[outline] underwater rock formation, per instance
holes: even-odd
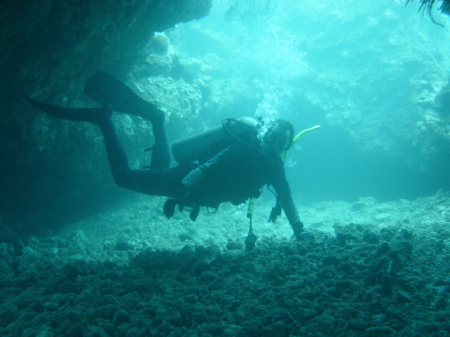
[[[436,96],[435,98],[436,108],[445,114],[450,114],[450,80],[439,92]]]
[[[148,57],[143,50],[154,32],[166,30],[178,23],[200,18],[208,14],[212,0],[154,0],[102,3],[86,1],[27,1],[0,3],[2,33],[0,43],[2,51],[0,58],[0,70],[3,80],[0,84],[0,94],[2,105],[0,128],[3,140],[0,144],[0,183],[2,190],[0,201],[0,213],[7,216],[14,215],[15,227],[25,223],[42,225],[54,221],[62,221],[67,214],[78,213],[73,208],[82,197],[92,198],[92,203],[105,198],[112,186],[105,183],[104,177],[109,177],[104,163],[97,159],[103,156],[103,146],[95,129],[83,123],[72,125],[50,118],[32,109],[24,101],[21,96],[28,95],[50,103],[74,107],[94,105],[82,95],[84,80],[98,70],[106,70],[119,77],[124,77],[135,63]],[[55,177],[57,182],[48,181],[49,176]],[[127,132],[137,132],[129,127]]]
[[[365,210],[350,210],[350,204],[327,203],[325,210],[320,206],[301,210],[314,235],[314,240],[299,242],[284,239],[281,228],[272,224],[263,232],[264,221],[257,221],[256,229],[261,238],[253,251],[245,253],[237,249],[224,249],[225,234],[242,242],[247,218],[243,210],[241,230],[230,212],[223,212],[222,221],[232,225],[227,229],[219,222],[203,217],[191,239],[177,238],[176,232],[159,223],[149,229],[148,220],[152,211],[147,202],[133,203],[132,208],[106,214],[100,219],[85,220],[72,234],[42,238],[30,238],[20,246],[0,242],[0,335],[5,336],[238,336],[246,337],[268,336],[448,336],[450,329],[448,318],[450,305],[449,250],[450,231],[447,224],[450,216],[449,194],[440,193],[432,197],[412,202],[404,201],[386,204],[364,199]],[[315,230],[311,216],[317,216],[329,218],[322,224],[335,232]],[[207,237],[201,228],[213,229],[215,246],[205,247]],[[107,236],[103,226],[94,226],[96,222],[108,222]],[[390,214],[382,221],[376,221],[382,211]],[[343,222],[332,226],[332,220],[338,216]],[[189,225],[179,224],[179,231],[189,229]],[[133,225],[124,223],[127,218],[133,221]],[[177,250],[161,249],[176,246]]]

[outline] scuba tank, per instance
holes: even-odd
[[[256,119],[249,117],[243,117],[238,119],[231,118],[227,118],[222,121],[222,125],[178,141],[173,143],[172,148],[172,153],[178,164],[183,164],[195,162],[203,163],[227,147],[234,143],[239,142],[252,147],[257,147],[257,136],[260,123]]]

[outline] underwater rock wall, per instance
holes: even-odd
[[[330,3],[323,5],[318,3],[308,6],[308,16],[301,17],[308,23],[308,29],[299,32],[296,28],[295,15],[285,22],[285,29],[298,35],[298,49],[304,52],[304,61],[308,65],[303,73],[289,79],[293,87],[293,95],[298,97],[297,107],[324,117],[324,123],[344,129],[362,152],[381,153],[385,156],[401,163],[413,170],[435,174],[443,174],[449,167],[448,156],[450,149],[447,104],[445,96],[439,93],[448,86],[450,62],[448,48],[448,27],[443,28],[416,13],[419,4],[411,4],[405,8],[402,3],[392,4],[383,3],[366,5],[356,2],[345,4]],[[436,16],[436,21],[446,19]],[[441,103],[436,101],[440,94]]]
[[[2,33],[0,43],[2,51],[0,58],[0,70],[3,80],[0,84],[0,94],[2,105],[0,127],[3,141],[0,145],[0,183],[2,190],[0,201],[0,214],[12,220],[15,228],[23,226],[44,225],[53,221],[60,222],[87,208],[81,203],[92,201],[93,207],[115,191],[107,169],[101,138],[97,130],[87,123],[69,123],[51,118],[33,109],[20,96],[27,95],[49,103],[73,107],[94,105],[82,95],[84,80],[98,70],[105,70],[121,78],[127,74],[133,64],[146,57],[144,48],[155,31],[162,31],[179,23],[207,16],[212,0],[156,0],[113,2],[94,2],[84,1],[22,1],[4,2],[0,5]],[[123,133],[134,134],[146,126],[130,126],[130,119],[121,122],[129,126]]]

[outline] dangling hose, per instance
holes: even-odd
[[[252,118],[248,118],[244,117],[239,120],[234,118],[226,118],[222,120],[222,126],[223,128],[227,133],[229,135],[235,140],[240,143],[244,145],[252,148],[257,149],[254,144],[252,144],[239,137],[239,136],[234,133],[230,126],[231,123],[234,122],[248,129],[248,131],[257,133],[258,124],[255,120],[253,124],[250,124],[252,120]]]
[[[254,235],[252,226],[253,212],[253,208],[255,200],[255,198],[254,197],[249,200],[249,203],[247,213],[247,218],[249,218],[250,222],[249,231],[247,236],[245,240],[245,245],[246,251],[250,251],[254,249],[257,238],[255,234]]]

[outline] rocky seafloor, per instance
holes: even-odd
[[[265,223],[272,202],[258,201],[254,211],[254,227],[259,239],[254,250],[245,253],[243,244],[248,227],[245,207],[224,207],[215,214],[202,213],[196,223],[187,222],[187,214],[178,214],[170,222],[161,216],[162,199],[143,197],[131,200],[125,205],[113,207],[82,221],[66,226],[60,232],[28,237],[0,244],[0,336],[127,336],[268,336],[450,336],[450,194],[439,191],[436,195],[411,201],[404,200],[382,203],[370,198],[362,198],[353,203],[339,202],[324,202],[298,207],[309,235],[299,242],[290,238],[289,224],[282,218],[276,225]]]

